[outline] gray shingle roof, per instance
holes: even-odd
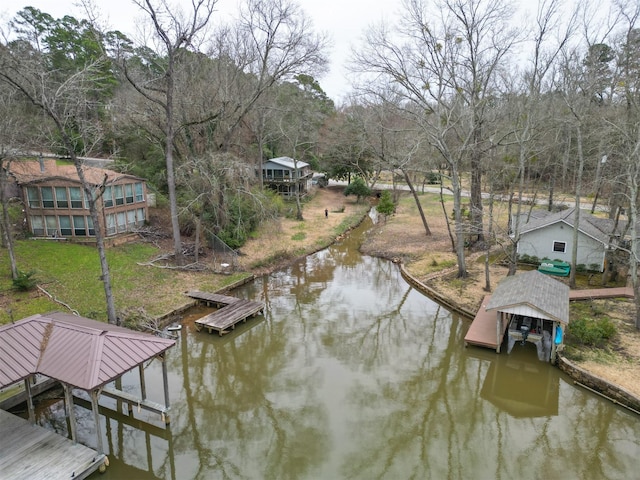
[[[579,230],[606,245],[609,244],[609,238],[614,230],[615,223],[614,220],[596,217],[586,212],[581,211],[579,221]],[[559,222],[565,223],[573,228],[575,217],[575,206],[565,210],[537,218],[533,218],[521,227],[521,234],[546,227]],[[615,230],[616,235],[620,235],[624,226],[624,222],[620,222]]]
[[[520,307],[527,307],[540,313],[542,318],[549,318],[567,324],[569,323],[569,287],[563,283],[535,270],[533,270],[505,278],[499,283],[486,306],[486,310],[507,311],[516,309]]]

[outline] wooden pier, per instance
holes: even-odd
[[[503,340],[506,329],[508,325],[508,320],[505,320],[501,329],[497,324],[497,315],[495,311],[487,312],[485,307],[492,295],[486,295],[483,299],[481,306],[478,311],[464,338],[465,346],[470,344],[495,349],[498,353]]]
[[[189,291],[187,295],[204,303],[208,306],[215,306],[219,309],[195,321],[195,326],[198,331],[205,329],[210,333],[216,331],[221,336],[234,329],[236,324],[246,321],[249,317],[253,317],[264,312],[264,303],[246,300],[224,295],[207,293],[196,291]]]
[[[15,480],[48,479],[53,480],[84,479],[107,463],[106,457],[95,450],[70,440],[60,435],[0,409],[0,430],[2,434],[0,438],[0,477]]]
[[[229,296],[220,294],[210,293],[198,291],[190,291],[185,294],[189,297],[199,301],[207,306],[213,306],[219,308],[226,306],[241,300],[236,297]]]

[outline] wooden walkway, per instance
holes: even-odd
[[[505,320],[498,340],[497,322],[497,312],[487,312],[485,308],[492,295],[486,295],[483,299],[481,305],[464,338],[465,346],[469,344],[491,348],[499,352],[499,347],[502,343],[508,322],[508,320]]]
[[[587,289],[581,290],[571,290],[569,293],[569,300],[583,300],[609,298],[634,298],[634,293],[632,287],[617,287],[615,288]]]
[[[473,320],[464,338],[465,346],[470,344],[494,349],[499,352],[499,347],[502,343],[507,326],[509,320],[504,320],[500,336],[498,341],[497,323],[497,312],[486,312],[485,307],[492,295],[488,295],[483,298],[481,306]],[[617,288],[588,289],[582,290],[571,290],[569,294],[569,301],[608,298],[634,298],[633,289],[628,287],[621,287]]]
[[[226,306],[236,302],[240,300],[238,298],[221,294],[209,293],[198,291],[189,291],[186,295],[191,298],[198,300],[208,306],[213,306],[218,308]]]
[[[191,291],[186,294],[192,298],[199,300],[207,304],[207,306],[217,306],[219,309],[195,321],[196,329],[199,331],[204,328],[211,334],[215,330],[221,336],[226,333],[235,328],[235,325],[241,322],[245,322],[248,318],[263,313],[265,305],[261,302],[256,302],[223,295],[195,291]]]
[[[0,410],[0,474],[0,478],[16,480],[27,480],[38,479],[55,480],[84,479],[97,470],[105,463],[106,456],[92,449],[82,445],[37,425],[33,425],[26,420],[4,411]]]

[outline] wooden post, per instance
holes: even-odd
[[[64,391],[65,399],[65,403],[67,416],[69,420],[70,426],[71,439],[75,442],[77,441],[76,424],[72,394],[71,390],[71,386],[65,383],[62,383]]]
[[[32,395],[30,382],[31,382],[32,375],[30,375],[24,379],[25,393],[26,391],[27,399],[28,415],[28,419],[31,424],[35,424],[35,415]]]
[[[146,388],[144,372],[144,367],[142,363],[138,365],[139,371],[139,373],[141,389],[141,396],[142,400],[146,400]]]
[[[496,338],[497,342],[496,352],[500,354],[501,347],[501,343],[500,339],[502,323],[502,312],[498,311],[496,317],[497,318],[496,323]]]
[[[166,362],[166,352],[159,355],[162,362],[162,370],[164,390],[164,394],[165,406],[167,410],[170,408],[168,378]],[[170,424],[170,419],[169,414],[167,411],[164,415],[163,421],[164,419],[165,424]]]
[[[92,408],[93,412],[96,431],[97,441],[97,450],[99,454],[104,454],[104,450],[103,443],[100,420],[99,410],[98,397],[100,393],[100,389],[90,391]]]
[[[553,323],[552,336],[551,340],[552,344],[550,359],[551,364],[555,364],[556,358],[557,346],[555,342],[558,324],[558,323],[554,321]]]

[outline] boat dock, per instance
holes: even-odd
[[[487,312],[485,308],[492,295],[486,295],[483,300],[464,338],[465,346],[470,345],[474,345],[491,348],[499,352],[508,324],[508,319],[505,318],[501,329],[497,324],[497,314],[495,311]],[[569,293],[569,301],[609,298],[634,298],[633,289],[629,287],[610,288],[571,290]]]
[[[0,430],[2,434],[0,438],[0,477],[15,480],[42,478],[53,480],[84,479],[106,464],[106,456],[90,448],[70,440],[65,437],[46,429],[5,411],[0,409]]]
[[[224,295],[193,291],[189,291],[187,295],[204,303],[208,306],[214,306],[219,309],[195,321],[195,326],[198,331],[205,329],[210,333],[216,331],[220,336],[234,329],[236,324],[246,321],[249,317],[253,317],[264,312],[265,303],[246,300]]]

